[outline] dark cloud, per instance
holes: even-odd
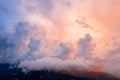
[[[78,51],[77,56],[82,57],[86,59],[92,59],[92,53],[95,47],[93,43],[92,45],[92,38],[90,34],[86,34],[84,38],[80,38],[78,42]]]

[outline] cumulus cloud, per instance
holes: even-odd
[[[2,24],[0,21],[0,62],[5,62],[13,64],[18,64],[18,67],[25,68],[32,70],[51,69],[67,69],[72,68],[83,69],[87,69],[92,67],[95,66],[99,67],[102,71],[110,73],[119,76],[120,74],[119,68],[120,70],[119,57],[120,50],[119,43],[120,38],[119,40],[120,33],[119,29],[120,23],[119,25],[120,13],[119,9],[120,7],[120,1],[118,0],[105,0],[107,1],[102,0],[98,1],[94,0],[88,1],[90,0],[75,0],[77,1],[69,0],[27,0],[13,1],[9,0],[10,4],[5,5],[9,3],[5,0],[4,1],[0,1],[0,14],[1,14],[0,18],[3,19]],[[4,12],[9,11],[11,12],[7,15],[1,11],[1,8]],[[111,66],[111,65],[115,65],[116,66]]]
[[[92,52],[94,48],[94,44],[91,43],[92,39],[91,35],[90,34],[86,34],[85,37],[86,38],[79,39],[78,46],[78,54],[76,54],[80,57],[84,57],[86,59],[90,59],[92,56]]]

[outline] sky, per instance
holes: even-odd
[[[119,39],[120,33],[120,0],[0,0],[0,63],[4,63],[17,64],[17,67],[30,70],[36,70],[47,69],[54,70],[52,69],[58,70],[75,68],[81,70],[89,69],[96,67],[100,69],[100,71],[104,72],[120,77],[120,37]]]

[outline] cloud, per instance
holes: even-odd
[[[86,22],[84,18],[80,20],[81,19],[78,19],[74,20],[77,21],[75,22],[83,26],[84,28],[88,28],[93,29],[93,27],[92,27],[88,24]]]
[[[75,0],[77,1],[69,0],[34,0],[24,1],[26,0],[22,0],[18,1],[10,1],[9,5],[5,5],[9,3],[6,1],[1,1],[1,6],[0,7],[4,12],[7,8],[7,10],[11,12],[7,15],[0,10],[2,21],[0,24],[0,61],[3,62],[7,62],[13,64],[18,64],[19,67],[23,68],[27,68],[31,70],[52,69],[63,69],[61,68],[67,69],[72,67],[80,69],[86,69],[90,68],[94,66],[100,67],[102,71],[107,72],[111,74],[119,76],[119,52],[120,46],[119,48],[120,33],[119,29],[120,23],[119,25],[120,13],[119,9],[120,7],[120,1],[118,0],[102,0],[98,1],[94,0],[88,1],[90,0]],[[115,65],[116,66],[111,66],[111,65]]]
[[[44,69],[53,70],[61,70],[74,68],[81,69],[79,70],[85,69],[89,67],[90,66],[81,61],[81,59],[78,59],[78,58],[74,60],[75,59],[69,59],[63,60],[58,58],[52,57],[46,57],[39,59],[35,60],[31,60],[30,62],[30,60],[26,60],[20,63],[19,65],[20,69],[22,66],[23,69],[34,70],[43,70],[41,69],[46,70]],[[79,60],[79,64],[78,62]]]
[[[5,13],[9,13],[8,9],[0,2],[0,9],[4,11]]]
[[[60,43],[59,46],[59,48],[58,48],[53,56],[54,57],[56,57],[62,59],[66,59],[69,54],[71,50],[71,48],[67,45],[63,43]]]
[[[90,59],[92,56],[92,52],[94,48],[94,45],[91,43],[92,39],[91,35],[90,34],[86,34],[85,37],[86,38],[83,38],[79,39],[78,44],[78,48],[77,46],[78,50],[77,54],[78,52],[77,56],[82,57],[84,57],[86,59]]]

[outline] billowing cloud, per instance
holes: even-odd
[[[70,0],[21,0],[17,1],[13,0],[8,0],[8,2],[5,0],[1,0],[0,3],[0,18],[3,19],[0,23],[0,62],[5,62],[13,64],[18,64],[18,67],[20,67],[24,69],[34,70],[49,69],[53,69],[57,70],[64,69],[76,68],[81,70],[90,68],[98,66],[103,72],[106,72],[115,75],[120,76],[120,63],[119,65],[120,48],[119,43],[120,45],[120,41],[119,35],[120,37],[120,29],[119,31],[120,22],[119,24],[120,18],[120,1],[118,0],[102,0],[98,1],[94,0],[74,0],[76,1]],[[8,4],[10,5],[5,5]],[[7,10],[7,15],[6,13]]]

